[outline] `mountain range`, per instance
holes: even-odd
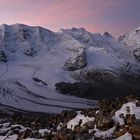
[[[29,26],[22,24],[16,24],[10,25],[2,24],[0,27],[0,103],[1,105],[0,110],[4,112],[10,112],[14,110],[22,111],[43,112],[53,112],[58,113],[65,109],[82,108],[87,108],[96,104],[96,100],[103,97],[112,98],[110,97],[124,96],[130,94],[139,95],[140,87],[140,28],[135,29],[129,33],[123,35],[116,39],[110,33],[106,32],[102,35],[98,33],[92,33],[87,31],[83,28],[62,29],[58,32],[54,32],[38,26]]]

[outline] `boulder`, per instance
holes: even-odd
[[[104,115],[102,111],[99,111],[96,116],[96,125],[99,130],[103,130],[104,131],[109,129],[112,128],[113,124],[114,124],[112,119],[110,118],[112,117],[106,116]]]
[[[140,135],[140,124],[134,124],[134,125],[129,127],[129,133],[133,135],[135,134],[136,135]]]
[[[125,120],[126,124],[130,126],[132,126],[136,121],[135,115],[134,114],[132,115],[128,115],[130,114],[126,115]]]
[[[102,99],[104,100],[100,100],[97,104],[98,107],[104,112],[106,112],[110,110],[110,109],[113,110],[113,108],[110,108],[111,104],[111,102],[107,99]]]
[[[117,138],[123,135],[128,132],[129,128],[128,126],[122,125],[117,124],[116,126],[115,124],[115,130],[113,132],[113,136]]]
[[[95,125],[95,121],[89,121],[83,125],[85,126],[89,129],[94,129]]]

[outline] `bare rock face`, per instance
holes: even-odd
[[[64,69],[68,71],[73,71],[83,68],[87,65],[87,59],[86,52],[83,50],[82,52],[78,54],[74,57],[73,58],[69,58],[65,63],[64,65]]]
[[[87,73],[85,78],[88,80],[93,80],[94,79],[96,81],[112,81],[115,80],[113,81],[117,80],[116,81],[119,79],[116,79],[120,77],[117,77],[116,73],[115,73],[112,71],[97,69],[91,69],[93,70],[89,70]]]
[[[26,50],[25,49],[24,54],[25,54],[29,56],[36,56],[37,54],[36,50],[32,49],[34,48],[30,48]]]
[[[137,48],[133,50],[133,54],[136,59],[140,62],[140,48]]]
[[[121,35],[118,39],[119,42],[124,41],[122,40],[126,37],[124,33],[123,35]]]
[[[106,38],[112,38],[113,40],[113,37],[110,33],[106,32],[103,34]]]
[[[0,61],[6,62],[7,61],[7,57],[4,51],[0,51]]]

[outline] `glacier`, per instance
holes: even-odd
[[[10,25],[2,24],[0,27],[0,103],[2,107],[0,108],[3,112],[20,111],[45,112],[51,112],[60,113],[62,110],[80,108],[87,108],[95,105],[97,100],[85,99],[67,94],[65,95],[58,93],[55,88],[56,84],[61,82],[72,83],[88,81],[87,74],[91,74],[92,79],[89,81],[102,81],[110,78],[118,82],[125,82],[133,77],[137,79],[140,75],[140,64],[139,59],[140,49],[140,32],[138,28],[118,39],[115,38],[107,32],[102,35],[98,33],[91,33],[82,28],[62,29],[58,32],[54,32],[38,26],[29,26],[22,24],[16,24]],[[122,78],[122,74],[130,75],[129,79]],[[103,78],[98,77],[98,72],[102,77]],[[140,85],[137,81],[137,87]],[[132,82],[130,85],[134,86]]]

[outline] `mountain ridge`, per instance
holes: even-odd
[[[93,99],[98,99],[102,92],[104,96],[108,96],[105,89],[109,88],[111,83],[112,88],[108,91],[110,95],[116,89],[116,93],[114,96],[121,91],[123,91],[124,95],[129,94],[136,88],[135,94],[137,95],[139,91],[140,72],[139,53],[138,44],[139,46],[139,33],[135,34],[132,32],[130,33],[133,38],[136,38],[137,46],[128,47],[127,43],[133,40],[125,37],[121,40],[119,42],[108,33],[102,35],[98,33],[91,33],[82,28],[63,29],[58,32],[53,32],[47,29],[40,27],[29,26],[22,24],[14,24],[12,25],[4,25],[0,26],[0,87],[1,97],[0,104],[7,105],[19,109],[33,111],[39,111],[46,112],[54,110],[57,112],[64,110],[66,108],[73,108],[72,102],[79,100],[79,107],[88,107],[87,103],[90,101],[94,105],[94,101],[73,97],[66,95],[59,94],[58,91],[60,92],[65,91],[65,94],[70,94],[77,96]],[[59,110],[55,110],[56,106],[60,106]],[[91,95],[88,98],[87,93]],[[70,102],[67,104],[64,102],[66,101]],[[89,83],[90,87],[85,84]],[[95,93],[99,91],[99,97],[97,93]],[[118,91],[115,87],[119,88]],[[103,89],[100,92],[99,89]],[[29,108],[26,107],[28,104]],[[36,109],[33,107],[36,106]],[[50,101],[54,100],[54,102]]]

